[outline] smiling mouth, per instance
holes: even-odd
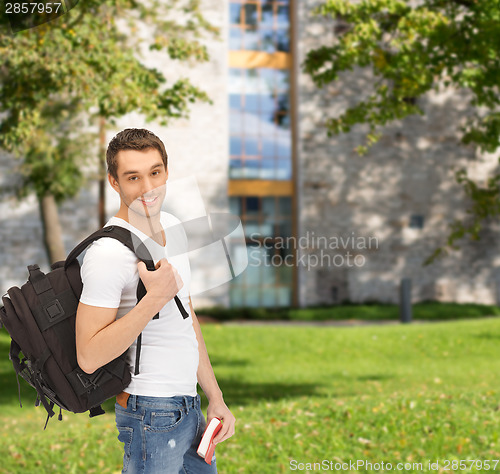
[[[138,198],[138,202],[139,200],[143,205],[147,206],[151,206],[155,204],[157,202],[158,198],[158,196],[154,196],[156,197],[146,198]]]

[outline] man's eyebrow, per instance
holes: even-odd
[[[127,175],[136,174],[140,174],[140,171],[130,170],[131,171],[126,171],[122,173],[123,176]],[[150,171],[152,171],[157,168],[163,166],[163,163],[157,163],[151,167]]]

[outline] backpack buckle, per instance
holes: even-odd
[[[64,316],[65,313],[58,299],[54,300],[56,301],[52,301],[43,307],[43,309],[46,314],[49,318],[51,320],[53,320],[61,316]]]
[[[77,377],[85,389],[96,388],[99,381],[103,375],[103,370],[99,370],[95,373],[91,374],[87,374],[83,372],[78,372],[76,373]]]
[[[95,386],[86,374],[77,372],[76,374],[83,387],[86,389],[93,387],[95,387]]]

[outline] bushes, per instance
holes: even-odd
[[[211,317],[219,321],[240,320],[262,320],[320,321],[331,320],[399,320],[399,306],[394,304],[371,303],[367,304],[348,304],[329,306],[317,306],[305,308],[294,308],[290,307],[272,308],[255,307],[227,308],[218,306],[209,308],[201,308],[196,310],[197,314]],[[413,320],[441,320],[464,319],[500,315],[500,307],[495,305],[485,305],[470,303],[463,303],[421,302],[413,305]]]

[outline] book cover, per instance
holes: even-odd
[[[210,423],[209,423],[204,432],[198,448],[196,453],[203,458],[210,466],[215,448],[213,440],[222,427],[222,423],[220,419],[215,417],[211,419]]]

